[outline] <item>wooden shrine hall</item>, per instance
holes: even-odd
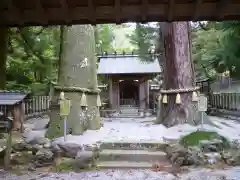
[[[157,58],[153,58],[153,61],[149,62],[143,59],[139,55],[129,54],[124,55],[122,54],[111,54],[107,55],[99,56],[99,60],[98,75],[104,75],[108,80],[108,102],[111,109],[118,109],[120,106],[127,105],[136,107],[140,109],[149,109],[149,79],[151,79],[162,71]]]

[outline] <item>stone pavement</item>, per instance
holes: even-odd
[[[240,168],[238,167],[223,170],[197,169],[192,169],[190,172],[181,174],[177,177],[171,174],[164,172],[154,172],[150,170],[110,170],[100,171],[88,172],[76,173],[72,172],[68,173],[36,173],[36,172],[18,176],[16,175],[12,175],[3,171],[0,174],[0,179],[3,180],[57,180],[96,180],[240,180]]]

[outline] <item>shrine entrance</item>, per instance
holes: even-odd
[[[120,99],[120,105],[124,105],[137,106],[139,105],[139,85],[138,80],[121,80],[119,81]]]

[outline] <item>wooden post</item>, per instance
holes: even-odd
[[[11,167],[11,159],[12,143],[12,129],[14,128],[11,128],[8,132],[6,145],[6,149],[4,159],[4,166],[7,170],[8,169]],[[12,117],[11,111],[10,113],[9,111],[8,117]],[[12,121],[12,125],[13,127],[13,123]]]
[[[6,169],[9,169],[11,165],[11,159],[12,143],[12,130],[8,132],[7,139],[6,150],[4,160],[4,165]]]
[[[23,133],[24,131],[23,122],[24,124],[25,116],[25,108],[24,101],[22,101],[20,105],[20,133]]]

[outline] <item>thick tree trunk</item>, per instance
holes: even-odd
[[[95,91],[97,88],[96,60],[95,53],[94,28],[90,25],[76,25],[69,27],[64,27],[63,32],[62,50],[62,54],[60,60],[59,75],[58,86],[65,87],[70,89],[73,87],[81,88],[85,88]],[[84,130],[89,129],[98,129],[100,126],[100,122],[99,111],[96,105],[97,94],[91,94],[86,93],[88,106],[84,118],[79,115],[83,113],[82,106],[81,108],[80,104],[82,93],[83,92],[78,90],[72,91],[65,92],[65,97],[70,99],[72,104],[70,114],[67,120],[68,130],[72,132],[74,135],[81,134]],[[59,106],[53,106],[51,116],[51,121],[48,132],[48,136],[52,138],[64,135],[63,134],[63,121],[60,120],[59,113]],[[60,91],[55,89],[54,92],[54,96],[52,100],[52,104],[57,103]],[[85,58],[89,59],[87,60],[88,66],[82,66]]]
[[[161,29],[162,37],[164,41],[164,79],[163,86],[165,90],[174,89],[182,89],[191,88],[195,87],[195,83],[194,70],[192,64],[189,39],[189,26],[188,22],[176,22],[172,23],[161,23]],[[167,104],[160,103],[160,111],[159,116],[157,119],[157,123],[162,123],[168,127],[174,125],[183,123],[196,124],[200,123],[199,115],[197,109],[197,102],[192,102],[192,92],[183,92],[185,93],[180,93],[181,97],[181,104],[176,104],[176,94],[168,94]]]
[[[7,52],[7,48],[8,32],[8,28],[2,27],[0,27],[0,74],[1,72],[0,77],[0,88],[1,90],[5,89],[6,85],[6,64]]]

